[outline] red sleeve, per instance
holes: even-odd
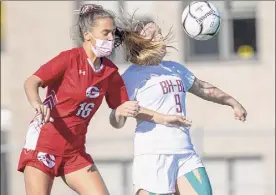
[[[116,71],[111,77],[109,81],[109,84],[107,93],[105,97],[108,105],[111,109],[115,109],[120,105],[125,102],[129,100],[126,88],[122,78],[118,72]]]
[[[66,62],[67,60],[65,59],[69,59],[68,52],[61,52],[60,54],[49,61],[45,64],[40,67],[34,74],[35,75],[40,78],[43,82],[43,86],[41,87],[45,87],[52,83],[56,80],[62,77],[66,68],[67,64],[68,65]]]

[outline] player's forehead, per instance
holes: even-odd
[[[161,31],[160,27],[155,23],[151,22],[152,23],[148,23],[147,26],[146,24],[140,34],[146,36],[146,37],[151,36],[157,33],[160,33]]]
[[[100,31],[111,31],[115,30],[116,27],[115,24],[114,20],[111,18],[100,18],[102,19],[97,19],[95,23],[94,28],[95,28]]]

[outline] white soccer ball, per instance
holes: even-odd
[[[208,40],[212,38],[218,33],[220,28],[221,22],[220,14],[218,10],[214,5],[207,1],[193,1],[185,8],[182,14],[182,23],[184,30],[188,36],[194,39],[199,40]]]

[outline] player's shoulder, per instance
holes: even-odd
[[[59,52],[58,56],[68,62],[68,63],[71,62],[71,59],[76,58],[80,58],[81,56],[81,52],[80,50],[81,48],[74,47],[74,48],[69,49],[61,51],[62,52]]]
[[[130,65],[129,66],[123,73],[122,76],[125,80],[126,79],[133,78],[137,73],[139,70],[138,71],[139,67],[139,66],[132,64]]]
[[[85,58],[86,60],[87,56],[87,53],[86,55],[85,51],[83,47],[75,47],[70,49],[62,51],[60,54],[60,55],[68,57],[68,59],[74,59],[81,60]],[[109,70],[114,71],[118,71],[118,67],[109,59],[105,57],[102,58],[102,63],[107,67],[108,67]]]
[[[189,71],[185,66],[185,65],[175,61],[164,61],[163,60],[162,65],[174,71],[181,72],[185,72]]]
[[[79,52],[80,48],[75,47],[73,48],[61,51],[60,54],[62,55],[73,56],[79,54]]]
[[[179,68],[186,67],[184,65],[178,62],[174,61],[162,61],[162,65],[164,66],[174,68],[172,67]]]
[[[128,66],[124,72],[125,73],[131,73],[135,71],[136,67],[132,64]]]
[[[85,52],[83,48],[81,47],[75,47],[65,50],[61,51],[58,56],[62,61],[66,63],[68,69],[70,69],[76,66],[82,61],[81,59],[85,57],[84,52]],[[83,51],[81,50],[83,49]]]

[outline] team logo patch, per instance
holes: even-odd
[[[86,97],[91,98],[96,98],[100,95],[100,91],[97,87],[93,86],[92,86],[88,88],[87,87],[86,93]]]
[[[55,156],[53,155],[42,152],[39,152],[37,156],[37,159],[40,161],[46,166],[50,168],[53,168],[55,165]]]

